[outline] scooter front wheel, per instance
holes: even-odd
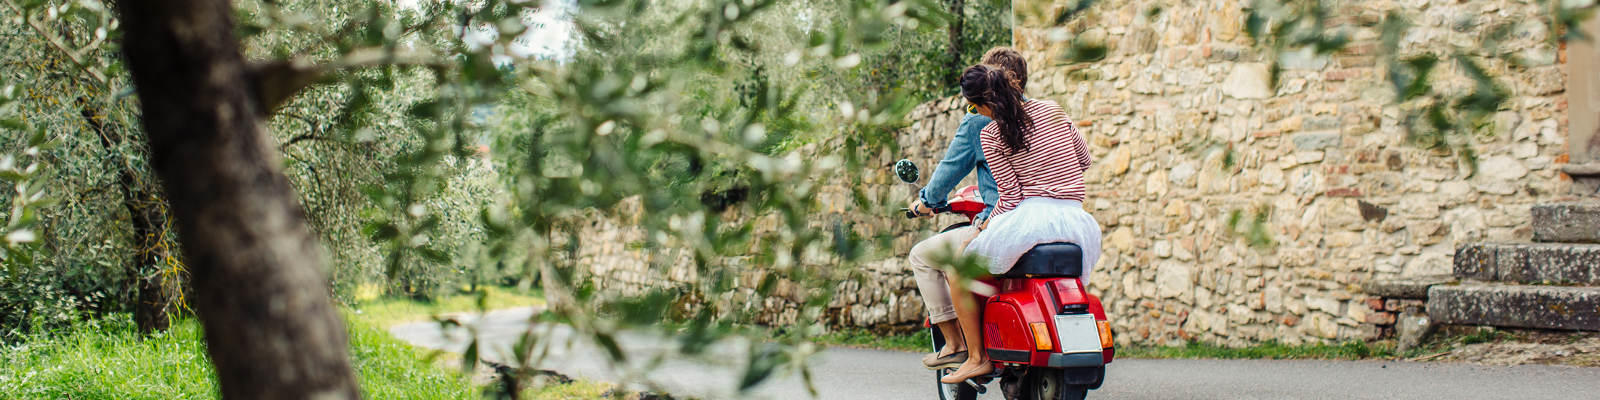
[[[1058,369],[1042,368],[1037,368],[1028,372],[1024,379],[1020,397],[1024,400],[1085,400],[1090,385],[1070,385],[1065,383],[1065,378],[1062,371]]]
[[[940,381],[946,374],[954,371],[951,369],[938,369],[935,374],[935,382],[940,400],[975,400],[978,395],[976,389],[965,383],[947,384]],[[942,335],[935,326],[934,328],[929,328],[932,339],[932,351],[938,352],[944,345]]]
[[[969,384],[965,382],[953,384],[947,384],[940,381],[946,374],[954,371],[951,369],[942,369],[936,371],[936,382],[941,400],[975,400],[979,393]]]

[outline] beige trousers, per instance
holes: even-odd
[[[963,246],[978,233],[976,228],[969,226],[941,233],[920,242],[911,249],[908,257],[921,295],[924,301],[931,323],[935,324],[956,319],[956,314],[952,301],[946,273],[942,265],[934,265],[932,261],[942,259],[941,254],[958,254],[964,250]]]

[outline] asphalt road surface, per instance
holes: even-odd
[[[1372,361],[1143,360],[1121,358],[1108,366],[1105,386],[1089,393],[1091,399],[1600,399],[1600,368],[1545,366],[1480,366],[1467,364]],[[735,389],[750,346],[740,341],[721,342],[708,350],[705,358],[660,360],[650,356],[676,345],[643,332],[624,335],[618,339],[625,353],[635,356],[620,375],[606,360],[603,352],[588,340],[574,337],[571,330],[561,326],[537,325],[541,342],[550,344],[540,367],[583,379],[630,383],[630,388],[662,390],[681,397],[707,398],[811,399],[797,375],[787,374],[740,395]],[[918,353],[835,348],[820,352],[809,361],[819,399],[936,399],[933,373],[920,367]],[[531,327],[527,322],[532,308],[494,311],[475,324],[482,355],[489,360],[504,361],[512,342]],[[395,336],[421,347],[459,352],[464,351],[469,334],[461,329],[446,333],[434,322],[396,325],[390,329]],[[999,399],[997,384],[982,399]]]

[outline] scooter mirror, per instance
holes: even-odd
[[[907,183],[916,183],[920,178],[920,173],[916,164],[908,159],[903,159],[896,162],[894,166],[895,172],[899,179]]]

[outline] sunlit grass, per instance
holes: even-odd
[[[569,383],[550,385],[522,391],[521,399],[558,400],[581,400],[600,399],[612,397],[617,397],[613,390],[615,386],[608,383],[578,380]]]
[[[206,353],[200,323],[192,319],[175,321],[170,330],[146,337],[139,334],[127,315],[114,315],[106,319],[81,322],[65,330],[35,336],[0,350],[0,399],[210,399],[218,397],[214,370]],[[426,302],[405,299],[369,298],[343,312],[349,336],[351,359],[366,399],[450,399],[479,398],[483,390],[450,366],[460,364],[444,361],[458,356],[412,347],[388,334],[386,328],[395,323],[426,320],[436,314],[479,310],[479,295],[457,295]],[[486,288],[482,302],[489,309],[544,305],[539,293],[500,288]],[[597,398],[610,387],[603,384],[582,381],[532,390],[542,398]]]
[[[124,314],[103,320],[82,322],[65,331],[35,337],[0,352],[0,397],[23,399],[208,399],[218,397],[215,374],[206,353],[199,323],[194,320],[175,321],[170,330],[142,338]],[[436,367],[426,359],[425,353],[391,337],[382,328],[356,320],[347,323],[352,361],[365,397],[391,399],[457,399],[479,397],[480,389],[458,374]]]
[[[462,294],[439,298],[431,301],[384,297],[366,298],[351,306],[347,317],[382,326],[405,322],[425,321],[436,315],[448,313],[474,312],[479,310],[480,295]],[[539,307],[545,304],[541,293],[537,290],[524,291],[513,288],[482,287],[483,310],[490,310],[521,307]]]
[[[855,328],[848,328],[835,330],[814,338],[816,343],[830,346],[887,350],[919,352],[931,351],[931,338],[928,330],[920,329],[908,334],[886,335],[874,333],[865,329]]]

